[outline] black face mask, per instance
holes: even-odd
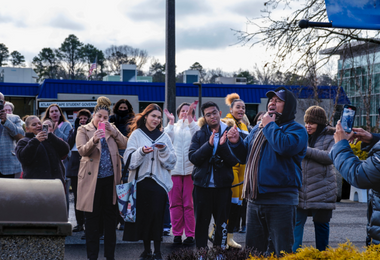
[[[128,115],[129,113],[129,111],[128,110],[124,110],[120,111],[119,109],[118,114],[119,116],[124,117]]]

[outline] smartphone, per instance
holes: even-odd
[[[347,133],[351,133],[353,126],[356,113],[356,107],[348,105],[345,105],[343,109],[342,115],[340,120],[344,131]]]
[[[151,148],[152,146],[152,148],[158,145],[166,146],[166,144],[161,142],[157,142],[157,143],[152,144]]]
[[[4,101],[2,100],[0,100],[0,110],[3,110],[4,108]]]
[[[104,135],[103,133],[102,137],[105,137],[105,124],[101,122],[99,122],[98,125],[98,129],[102,129],[104,131]]]
[[[49,126],[47,125],[43,125],[42,128],[42,130],[46,132],[47,134],[48,132],[48,130]]]

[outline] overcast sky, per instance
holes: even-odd
[[[2,1],[0,12],[0,43],[4,43],[8,47],[10,52],[16,50],[25,56],[27,64],[45,47],[58,48],[69,34],[74,34],[85,44],[89,43],[104,51],[108,47],[112,45],[129,45],[133,47],[147,50],[149,56],[153,56],[163,63],[165,62],[165,0],[126,0],[91,1],[77,0],[53,1],[39,0],[25,1]],[[237,38],[231,29],[245,30],[247,18],[252,18],[260,16],[260,10],[264,8],[264,0],[176,0],[176,64],[179,72],[186,70],[195,62],[199,62],[204,68],[211,69],[220,68],[227,72],[237,71],[239,68],[251,71],[255,63],[261,65],[270,60],[270,53],[266,52],[264,47],[243,47],[237,43]],[[280,15],[284,16],[288,12],[281,9],[276,11]],[[143,68],[148,69],[149,64]]]

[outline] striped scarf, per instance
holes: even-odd
[[[244,177],[244,183],[242,193],[242,197],[246,199],[253,199],[253,200],[257,198],[257,186],[258,178],[257,180],[261,149],[263,144],[266,140],[261,126],[253,142],[249,155],[246,165]]]

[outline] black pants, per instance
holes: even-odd
[[[71,179],[71,185],[74,196],[74,201],[75,215],[77,223],[77,225],[81,226],[82,225],[84,224],[84,212],[76,209],[77,201],[77,193],[78,181],[78,177],[76,176],[72,176],[68,177]]]
[[[93,208],[93,212],[85,212],[86,222],[85,221],[86,235],[87,258],[92,259],[97,259],[99,251],[99,238],[101,233],[100,226],[101,217],[103,217],[104,229],[104,256],[107,258],[113,259],[116,245],[116,221],[117,217],[116,212],[115,205],[113,205],[113,183],[114,176],[98,179],[97,180]]]
[[[216,226],[214,241],[214,246],[218,246],[225,247],[227,236],[227,220],[229,215],[230,209],[232,192],[230,187],[228,188],[203,188],[198,186],[194,186],[193,193],[194,208],[196,224],[195,231],[196,248],[203,248],[207,247],[209,224],[210,226],[211,215],[214,218]]]
[[[15,178],[15,174],[5,175],[4,175],[0,173],[0,178]]]

